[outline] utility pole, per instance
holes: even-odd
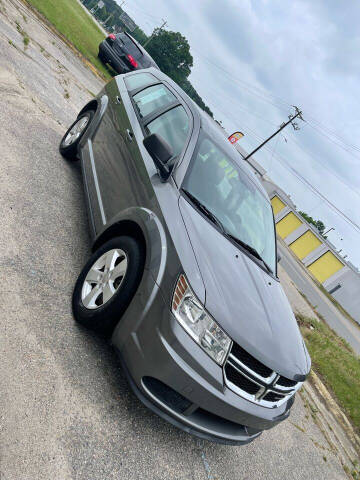
[[[112,14],[114,13],[110,14],[104,22],[103,21],[104,26],[107,26],[107,22],[112,18],[114,14]]]
[[[154,33],[152,33],[152,34],[148,39],[142,46],[143,47],[145,47],[152,39],[154,35]],[[162,30],[166,25],[167,23],[168,22],[163,19],[162,20],[163,22],[159,29]]]
[[[261,148],[275,136],[287,126],[287,125],[292,124],[294,130],[299,130],[300,128],[297,123],[298,122],[294,122],[295,118],[299,118],[302,120],[304,120],[302,116],[302,112],[300,111],[298,107],[294,106],[295,112],[294,116],[290,114],[288,117],[289,119],[285,124],[285,122],[281,125],[279,129],[269,137],[262,143],[249,154],[245,157],[244,156],[244,160],[247,160],[255,153]]]

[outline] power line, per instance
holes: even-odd
[[[329,135],[331,135],[337,139],[345,145],[351,148],[360,152],[360,146],[350,143],[342,138],[336,131],[331,129],[327,126],[318,121],[313,117],[309,115],[306,116],[311,119],[310,120],[310,121],[317,126],[322,130]]]
[[[356,223],[342,211],[337,207],[304,177],[291,165],[287,161],[283,156],[277,153],[273,156],[287,169],[302,183],[308,188],[316,195],[320,198],[336,213],[340,216],[351,226],[360,233],[360,226]],[[272,152],[268,147],[264,147],[267,151]],[[259,138],[262,138],[256,134],[252,134]],[[242,128],[245,132],[247,131],[243,128]]]
[[[283,156],[278,153],[272,155],[280,163],[293,175],[315,195],[325,202],[330,209],[334,211],[338,215],[348,224],[353,228],[360,234],[360,226],[356,223],[342,211],[337,207],[314,186],[305,178],[291,165],[287,161]],[[258,134],[247,127],[243,128],[242,126],[242,130],[246,133],[245,134],[253,136],[261,140],[264,140]],[[271,153],[271,149],[267,146],[265,146],[264,149]],[[227,115],[224,112],[219,109],[219,110],[223,115]]]
[[[302,113],[299,109],[298,107],[294,106],[295,112],[297,112],[293,115],[289,115],[288,117],[289,119],[286,123],[282,123],[278,130],[276,131],[269,137],[265,140],[256,148],[243,159],[247,160],[255,153],[274,137],[282,130],[288,125],[290,124],[293,126],[294,130],[298,130],[300,129],[298,125],[294,120],[297,118],[299,118],[303,121]]]
[[[293,142],[294,142],[299,149],[305,152],[306,156],[307,155],[320,165],[323,169],[327,171],[341,182],[354,193],[360,197],[360,192],[350,184],[343,178],[338,175],[337,172],[334,171],[328,167],[323,163],[316,157],[312,154],[305,148],[299,144],[297,140],[296,141],[294,137],[290,136],[288,138]]]
[[[227,76],[243,86],[243,88],[253,95],[277,108],[284,110],[284,107],[288,107],[292,105],[287,101],[280,97],[251,84],[250,84],[243,80],[238,78],[221,65],[219,65],[196,49],[192,47],[194,51],[207,62],[222,72],[227,74]],[[318,132],[330,141],[341,148],[342,148],[348,153],[358,159],[360,158],[349,151],[346,147],[360,152],[360,146],[349,143],[335,131],[330,129],[315,118],[307,113],[306,116],[313,120],[307,123]],[[138,6],[134,2],[130,5],[142,13],[158,22],[159,18],[143,10],[143,8]],[[334,136],[340,143],[340,144],[332,139],[330,135]],[[306,109],[306,112],[311,111],[310,109]],[[273,103],[277,101],[278,103]]]
[[[148,45],[154,36],[155,28],[154,31],[152,34],[146,41],[142,46],[144,47]],[[159,28],[159,30],[162,30],[166,25],[167,23],[168,22],[162,19],[162,23],[163,22]]]
[[[316,126],[313,124],[309,122],[307,122],[310,126],[318,132],[325,137],[331,142],[344,150],[350,155],[359,160],[360,160],[360,157],[356,155],[349,150],[342,144],[337,142],[333,139],[327,134],[321,130]]]
[[[276,142],[273,148],[273,150],[270,158],[270,162],[269,171],[271,171],[273,161],[273,157],[277,147],[280,136],[278,136],[276,140]]]
[[[271,93],[265,91],[240,79],[221,66],[202,54],[198,50],[193,48],[195,52],[208,63],[212,65],[233,80],[242,85],[244,89],[261,100],[266,102],[278,108],[283,110],[285,106],[289,107],[291,104],[279,97]],[[314,117],[311,117],[312,121],[307,123],[328,139],[351,155],[360,160],[360,158],[353,154],[348,148],[353,149],[360,152],[360,147],[349,143],[334,131],[332,131]],[[340,143],[337,142],[330,137],[332,134]],[[274,101],[280,102],[275,104]]]
[[[360,192],[352,185],[347,182],[334,171],[328,167],[315,156],[311,153],[305,148],[300,145],[293,135],[287,135],[287,139],[288,138],[297,145],[297,147],[303,151],[311,158],[317,162],[321,167],[332,175],[354,193],[360,197]],[[226,114],[222,111],[218,109],[224,116],[231,117],[234,122],[238,124],[238,120],[231,116],[233,115]],[[239,108],[252,115],[254,113],[241,107]],[[212,95],[217,96],[215,92],[212,92]],[[305,123],[310,126],[308,122]],[[266,121],[270,124],[271,122]],[[257,116],[259,115],[254,115]]]
[[[199,56],[203,58],[207,62],[212,65],[233,80],[242,85],[242,87],[246,90],[251,94],[272,105],[282,110],[288,109],[292,105],[286,102],[272,94],[261,90],[259,88],[249,84],[243,80],[236,77],[224,68],[219,65],[200,53],[196,49],[192,49],[197,52]],[[282,104],[278,104],[274,103],[273,99],[278,99]]]

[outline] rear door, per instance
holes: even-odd
[[[109,98],[109,103],[107,111],[93,141],[92,150],[100,195],[99,211],[104,215],[98,215],[96,222],[97,232],[116,215],[127,208],[138,206],[148,207],[152,201],[154,193],[148,170],[140,152],[127,111],[130,108],[141,127],[144,135],[151,133],[158,133],[170,143],[176,155],[180,156],[190,132],[190,117],[173,92],[149,73],[139,73],[125,77],[126,86],[121,76],[107,84],[106,92]]]

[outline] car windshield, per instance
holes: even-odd
[[[183,190],[189,193],[189,198],[193,197],[199,202],[219,220],[227,233],[254,249],[270,268],[272,272],[276,272],[275,234],[271,204],[240,167],[209,138],[201,133],[195,153],[182,186]]]

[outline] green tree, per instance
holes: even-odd
[[[96,13],[95,14],[96,18],[97,18],[102,21],[105,21],[108,16],[108,13],[105,6],[101,9],[98,9]]]
[[[323,235],[324,231],[325,231],[325,227],[324,223],[320,220],[317,220],[315,223],[316,228],[317,228],[321,235]]]
[[[84,4],[89,10],[95,7],[97,4],[98,3],[97,0],[89,0],[85,2],[84,3]]]
[[[137,27],[133,32],[129,32],[132,37],[136,40],[142,45],[145,43],[148,38],[147,36],[141,28],[137,26]]]
[[[315,220],[305,212],[299,211],[300,215],[309,223],[313,225],[326,240],[327,237],[323,235],[325,230],[325,226],[323,222],[320,220]]]
[[[180,82],[180,86],[196,104],[213,118],[213,114],[209,107],[205,104],[203,100],[192,85],[190,81],[187,79],[183,80],[185,81]]]
[[[179,32],[168,31],[158,28],[153,31],[151,42],[146,47],[147,50],[163,72],[169,76],[179,84],[189,76],[193,65],[193,58],[190,52],[190,47],[186,38]]]

